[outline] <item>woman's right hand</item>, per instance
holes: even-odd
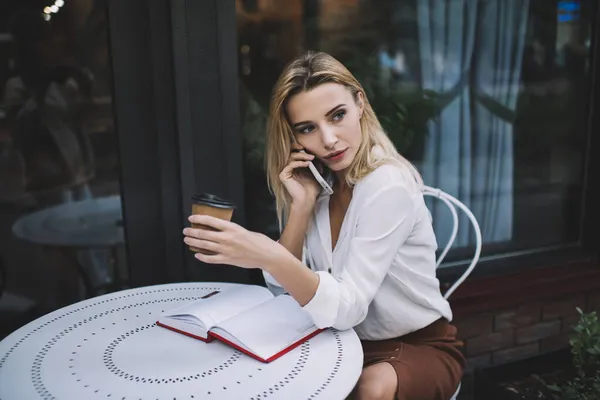
[[[292,199],[292,205],[306,208],[311,210],[321,189],[319,184],[308,169],[309,163],[314,160],[314,156],[300,151],[304,148],[297,144],[293,144],[291,153],[287,165],[281,172],[279,176],[280,180],[288,192]]]

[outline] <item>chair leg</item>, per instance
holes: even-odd
[[[459,394],[461,388],[461,384],[460,382],[456,391],[450,400],[457,400],[457,398]]]

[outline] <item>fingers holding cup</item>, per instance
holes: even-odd
[[[231,220],[235,206],[230,202],[214,195],[205,193],[201,195],[194,195],[192,198],[192,216],[199,215],[205,215],[222,220],[229,221]],[[209,225],[198,223],[198,220],[190,216],[192,228],[198,230],[206,230],[213,231],[217,230]],[[215,254],[214,251],[210,251],[209,249],[203,250],[202,248],[194,246],[192,241],[191,245],[186,241],[191,251],[198,253],[209,254]]]

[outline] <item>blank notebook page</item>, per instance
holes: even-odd
[[[229,318],[239,312],[255,306],[272,298],[272,294],[266,288],[258,286],[234,286],[206,299],[201,299],[184,305],[165,314],[172,316],[177,319],[181,319],[185,320],[190,318],[185,318],[186,314],[192,315],[200,320],[204,321],[207,328]]]
[[[317,329],[310,317],[291,296],[281,295],[227,321],[219,325],[219,330],[215,329],[215,333],[220,334],[221,329],[230,333],[223,336],[228,339],[237,337],[237,342],[253,352],[261,358],[266,359],[278,353]]]

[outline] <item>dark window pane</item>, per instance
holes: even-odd
[[[586,133],[591,26],[591,1],[512,1],[322,0],[266,1],[237,3],[242,122],[245,145],[245,173],[248,223],[250,227],[276,237],[278,232],[272,199],[267,190],[262,164],[265,124],[270,92],[281,69],[287,62],[305,50],[321,50],[331,54],[346,64],[362,83],[385,129],[400,151],[419,167],[427,185],[440,188],[461,200],[474,212],[482,228],[485,255],[574,242],[579,239],[584,154]],[[451,217],[443,204],[430,203],[440,247],[444,245],[452,227]],[[455,246],[466,253],[474,241],[464,217]]]
[[[113,290],[126,284],[127,269],[124,263],[120,192],[118,176],[119,166],[113,120],[110,60],[107,44],[107,21],[104,2],[95,0],[65,1],[58,0],[54,3],[32,1],[6,2],[0,15],[0,187],[0,256],[4,293],[0,298],[0,336],[17,327],[26,320],[89,296]]]

